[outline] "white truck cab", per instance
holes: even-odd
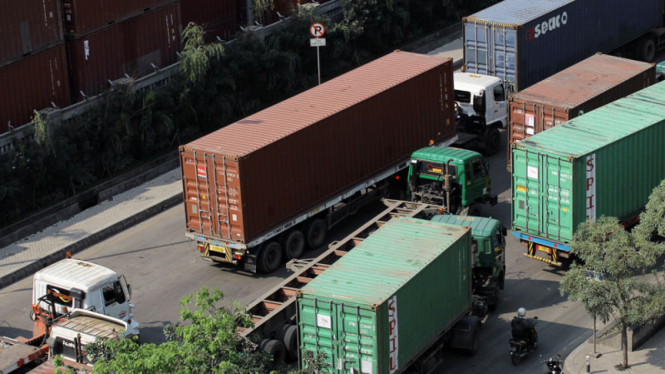
[[[492,125],[503,128],[507,126],[508,109],[506,88],[502,80],[496,77],[469,73],[454,73],[455,100],[456,104],[460,107],[464,114],[472,118],[477,118],[482,119],[484,125]]]
[[[44,300],[52,301],[55,307],[56,315],[66,314],[75,308],[88,310],[119,319],[128,324],[128,334],[133,335],[139,335],[138,322],[134,321],[132,310],[135,306],[129,302],[131,298],[131,289],[124,276],[120,276],[112,270],[102,266],[88,262],[75,259],[65,259],[43,269],[35,274],[33,278],[33,291],[32,298],[33,310],[37,307],[47,309]]]

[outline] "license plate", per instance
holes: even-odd
[[[221,253],[226,254],[230,253],[230,249],[226,247],[218,246],[214,245],[210,245],[210,251],[218,252]]]
[[[551,248],[539,245],[537,245],[536,248],[539,251],[544,252],[548,254],[551,254]]]
[[[521,185],[517,185],[517,190],[520,192],[526,193],[527,192],[527,188],[526,187]]]

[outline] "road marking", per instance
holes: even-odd
[[[96,249],[85,255],[76,258],[83,260],[111,246],[116,244],[121,241],[124,240],[133,235],[139,233],[148,228],[182,211],[177,210],[152,222],[139,229],[137,229],[119,238],[108,244]],[[11,290],[3,294],[0,294],[0,299],[20,290],[24,288],[32,285],[32,277],[30,277],[30,280],[15,287]]]

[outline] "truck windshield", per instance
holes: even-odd
[[[443,179],[443,175],[445,171],[445,165],[441,163],[438,163],[422,161],[419,164],[418,176],[422,178],[433,179]],[[454,181],[457,177],[457,171],[455,166],[451,164],[449,172],[450,172]]]
[[[455,101],[463,103],[471,103],[471,93],[467,91],[455,90]]]
[[[59,305],[70,307],[72,307],[73,299],[70,295],[70,291],[65,289],[57,288],[51,285],[47,285],[47,291],[48,299],[53,302]]]

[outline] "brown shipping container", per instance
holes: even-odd
[[[0,67],[24,57],[58,45],[63,42],[63,36],[60,5],[59,0],[26,0],[22,1],[2,2],[0,14]]]
[[[213,39],[216,35],[225,40],[230,40],[235,33],[236,21],[236,0],[230,0],[223,1],[217,0],[181,0],[181,8],[182,12],[183,28],[187,26],[190,22],[205,26],[208,33]]]
[[[509,118],[510,124],[508,148],[508,170],[511,170],[511,144],[558,125],[577,116],[595,109],[633,93],[655,83],[655,65],[623,58],[598,53],[510,97]]]
[[[161,6],[178,1],[176,0],[115,0],[111,1],[105,0],[62,0],[65,35],[69,37],[77,38],[91,32],[139,15],[146,12],[153,10]]]
[[[83,91],[87,96],[97,94],[109,87],[109,82],[123,77],[126,73],[134,78],[154,71],[152,64],[160,68],[165,67],[177,61],[177,53],[180,48],[180,10],[179,3],[174,3],[78,39],[67,42],[71,73],[72,93],[74,98],[80,98],[79,91]]]
[[[455,137],[452,60],[405,52],[394,52],[244,119],[180,147],[187,231],[225,240],[245,243],[337,196],[348,189],[407,162],[412,152],[427,145],[430,140],[443,141]]]
[[[64,44],[55,47],[0,68],[0,115],[0,134],[9,131],[8,122],[11,121],[12,127],[17,128],[29,122],[34,115],[33,110],[40,110],[45,108],[52,107],[52,101],[59,107],[65,107],[70,104],[69,95],[68,69],[66,63],[66,54]]]

